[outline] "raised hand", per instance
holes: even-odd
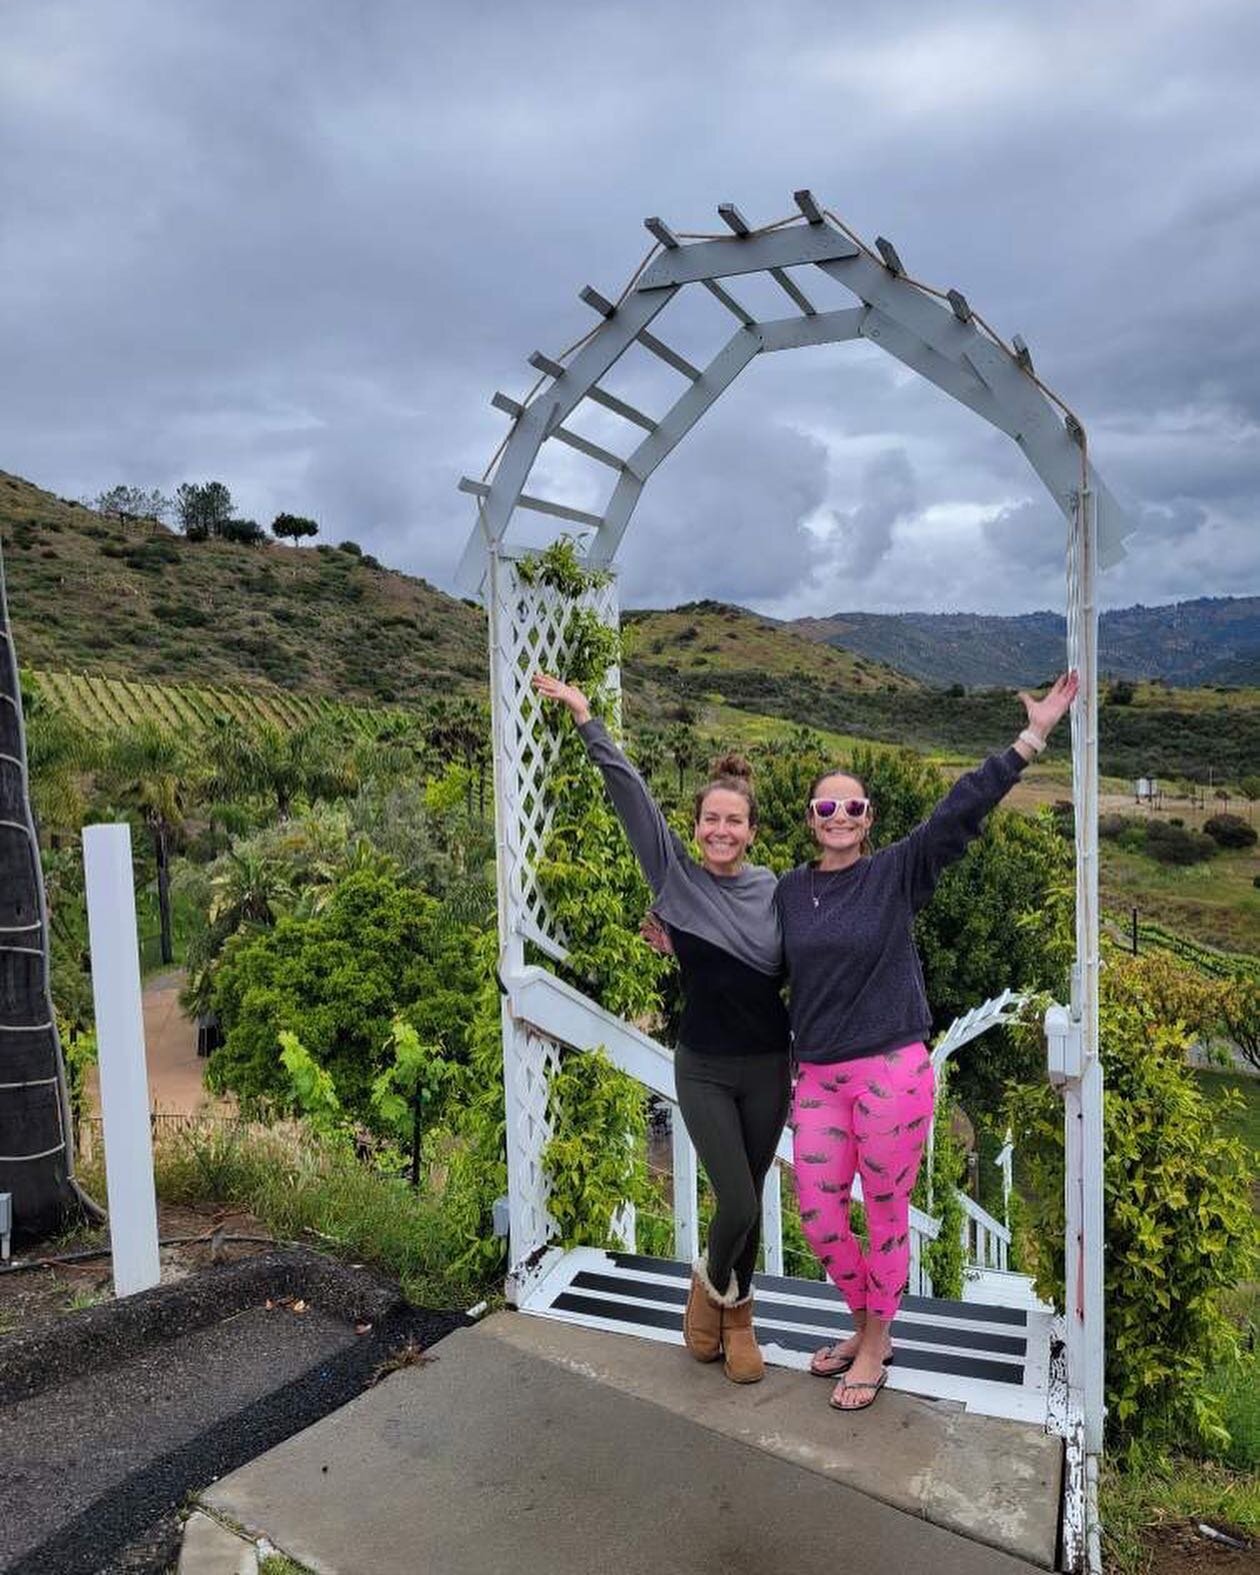
[[[655,912],[649,909],[645,914],[640,926],[640,935],[652,950],[663,956],[670,956],[674,954],[673,944],[667,929]]]
[[[590,720],[591,714],[589,702],[585,694],[574,685],[567,684],[553,676],[538,672],[533,675],[531,682],[534,689],[542,698],[559,702],[569,710],[578,725]]]
[[[1078,675],[1074,670],[1061,675],[1041,699],[1036,699],[1026,692],[1020,692],[1019,697],[1026,709],[1029,728],[1043,739],[1047,738],[1052,730],[1067,711],[1078,693],[1079,685]]]

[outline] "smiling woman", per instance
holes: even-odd
[[[774,874],[745,861],[757,829],[757,807],[746,760],[729,754],[716,762],[710,779],[695,795],[694,834],[702,855],[696,862],[669,826],[644,781],[592,713],[584,692],[541,672],[532,679],[537,694],[567,707],[603,780],[652,891],[654,920],[660,937],[678,959],[684,1000],[674,1067],[680,1112],[716,1194],[706,1252],[695,1262],[683,1333],[692,1355],[705,1362],[724,1356],[724,1371],[734,1382],[755,1382],[765,1374],[752,1327],[752,1279],[760,1245],[762,1188],[777,1146],[789,1102],[788,1033]]]

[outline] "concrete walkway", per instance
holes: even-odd
[[[1059,1445],[1032,1428],[968,1416],[945,1406],[886,1391],[867,1415],[845,1418],[827,1408],[827,1387],[806,1375],[774,1368],[756,1388],[735,1388],[716,1367],[701,1367],[676,1348],[505,1312],[442,1340],[426,1363],[403,1369],[337,1412],[219,1482],[201,1496],[210,1512],[276,1546],[319,1575],[584,1575],[601,1566],[625,1575],[827,1575],[853,1567],[935,1575],[1012,1575],[1052,1564],[1058,1499]]]

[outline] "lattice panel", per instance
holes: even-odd
[[[550,1074],[560,1062],[560,1046],[521,1023],[513,1023],[506,1037],[508,1052],[505,1063],[512,1272],[520,1278],[527,1261],[556,1234],[556,1227],[547,1209],[551,1185],[540,1159],[553,1133],[548,1108]]]
[[[565,938],[550,912],[535,875],[552,826],[544,786],[559,749],[554,716],[544,719],[543,704],[531,689],[530,679],[539,670],[566,677],[566,630],[575,607],[588,607],[610,628],[618,625],[616,589],[611,580],[576,601],[545,585],[525,583],[513,559],[496,555],[492,561],[491,634],[495,713],[496,799],[500,823],[500,881],[504,934],[529,938],[555,959],[566,958]],[[619,694],[619,672],[614,668],[607,681],[615,696]]]

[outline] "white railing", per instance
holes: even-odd
[[[969,1266],[1007,1270],[1011,1236],[1010,1231],[979,1205],[967,1194],[959,1190],[957,1195],[963,1210],[963,1218],[960,1229],[965,1261]]]
[[[674,1252],[676,1257],[693,1262],[700,1250],[699,1179],[696,1156],[678,1110],[672,1052],[641,1031],[593,1003],[580,992],[543,968],[527,967],[506,979],[508,1010],[515,1024],[527,1033],[578,1051],[602,1048],[611,1062],[669,1104],[672,1140]],[[783,1133],[763,1194],[763,1253],[766,1273],[784,1273],[780,1183],[781,1168],[792,1164],[791,1134]],[[911,1295],[931,1295],[932,1285],[923,1263],[923,1247],[939,1234],[939,1222],[914,1206],[910,1211],[910,1260],[908,1288]],[[635,1247],[633,1218],[627,1216],[620,1222],[627,1248]],[[861,1201],[860,1178],[854,1177],[853,1199]],[[978,1210],[986,1222],[991,1217]]]

